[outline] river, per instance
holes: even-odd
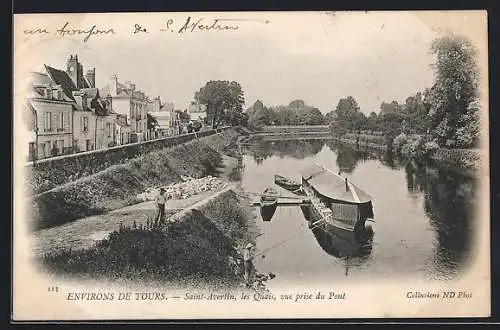
[[[455,279],[468,265],[474,251],[474,206],[476,202],[476,180],[443,170],[431,165],[420,165],[398,159],[386,151],[357,148],[330,140],[288,141],[262,142],[256,145],[243,147],[244,153],[240,185],[246,192],[259,193],[269,186],[277,188],[284,197],[293,195],[273,184],[275,173],[300,181],[299,171],[316,162],[342,174],[373,197],[375,233],[372,239],[361,243],[310,230],[299,207],[279,207],[270,222],[257,221],[263,234],[257,238],[256,251],[266,251],[256,256],[254,264],[258,272],[276,274],[272,282],[279,284],[308,282],[318,284],[342,281],[384,279]]]

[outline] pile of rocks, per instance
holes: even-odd
[[[224,183],[219,179],[210,175],[205,177],[197,179],[187,176],[181,176],[183,182],[176,183],[168,185],[163,187],[166,191],[165,195],[172,199],[185,199],[191,196],[205,191],[209,191],[217,189],[221,187]],[[144,192],[137,195],[137,198],[142,201],[146,201],[153,200],[161,187],[156,187],[154,188],[149,188]]]

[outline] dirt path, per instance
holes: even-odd
[[[155,206],[153,201],[147,201],[117,209],[105,214],[87,217],[60,226],[39,230],[32,234],[32,250],[34,256],[39,256],[52,251],[58,251],[62,249],[83,249],[88,248],[97,242],[106,238],[109,233],[119,229],[120,223],[126,226],[132,226],[135,220],[137,227],[141,224],[145,225],[148,218],[152,218],[155,213]],[[226,188],[230,183],[224,180],[222,185],[216,189],[209,191],[202,192],[184,199],[168,200],[166,207],[167,217],[179,212],[185,208],[197,203]],[[223,174],[221,176],[225,176],[230,172],[237,162],[235,158],[224,156],[224,166],[221,170]]]

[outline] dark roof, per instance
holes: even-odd
[[[77,89],[74,83],[67,73],[64,71],[53,68],[49,66],[45,65],[46,70],[54,83],[61,86],[65,95],[69,98],[74,101],[75,100],[72,94],[72,92],[77,90]]]
[[[340,175],[333,172],[319,165],[314,165],[302,173],[302,177],[310,183],[318,193],[333,200],[342,201],[350,203],[361,204],[370,202],[372,198],[365,192],[350,182]],[[346,188],[346,181],[348,186]]]
[[[95,88],[95,86],[92,86],[92,85],[86,76],[83,77],[84,83],[83,89],[84,88]]]
[[[36,72],[31,72],[31,80],[33,85],[48,85],[52,84],[52,81],[48,75],[44,73]]]

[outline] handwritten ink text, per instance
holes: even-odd
[[[115,33],[113,29],[102,30],[98,29],[96,25],[94,25],[86,30],[76,29],[71,29],[67,26],[69,26],[69,22],[66,22],[63,27],[59,28],[61,29],[56,30],[56,34],[57,34],[63,37],[67,35],[69,36],[80,35],[85,35],[84,40],[82,41],[87,42],[91,36],[105,34],[103,35],[112,34],[114,35]]]

